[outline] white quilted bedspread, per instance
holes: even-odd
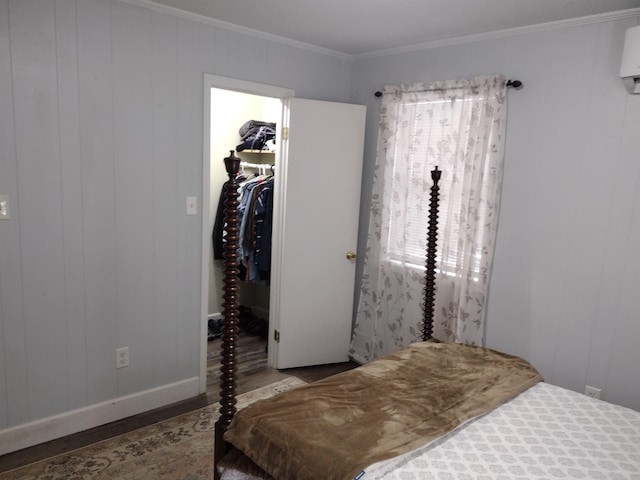
[[[581,394],[541,382],[492,412],[469,423],[428,446],[400,458],[374,465],[361,476],[361,480],[383,479],[388,480],[482,480],[486,479],[499,480],[529,479],[536,480],[571,479],[606,480],[640,480],[640,412],[592,399]]]

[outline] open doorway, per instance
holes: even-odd
[[[203,198],[207,200],[216,194],[211,185],[214,169],[222,168],[222,160],[236,144],[224,145],[219,159],[212,155],[212,111],[223,110],[210,100],[214,88],[280,100],[282,119],[276,129],[275,174],[269,302],[268,366],[279,369],[347,362],[352,321],[356,250],[366,110],[365,106],[307,99],[294,98],[291,90],[205,75],[205,108]],[[203,201],[202,274],[201,389],[206,392],[207,328],[209,311],[209,261],[211,254],[211,207],[208,201]],[[235,131],[247,118],[243,115],[232,123],[230,111],[237,107],[230,106],[220,113]],[[277,138],[281,126],[288,134]]]
[[[211,126],[210,137],[211,151],[210,194],[209,198],[210,210],[208,230],[215,233],[216,241],[222,237],[213,227],[220,228],[219,209],[221,188],[228,178],[224,168],[223,158],[229,156],[231,150],[235,150],[241,159],[241,170],[247,182],[252,182],[255,177],[261,181],[275,174],[276,151],[274,137],[263,144],[259,141],[249,149],[242,141],[239,129],[251,121],[260,121],[274,126],[280,122],[282,105],[279,99],[214,88],[211,91]],[[269,310],[269,281],[261,270],[262,275],[251,275],[244,271],[244,281],[240,285],[240,296],[243,307],[253,309],[260,318],[268,320]],[[208,266],[209,273],[208,318],[212,319],[222,311],[222,292],[223,280],[221,242],[216,242]]]
[[[240,310],[239,317],[240,339],[238,359],[238,369],[241,374],[264,368],[267,364],[270,282],[270,244],[276,164],[275,131],[282,115],[282,102],[278,99],[222,89],[211,88],[211,179],[209,231],[213,232],[213,247],[208,264],[209,274],[207,346],[207,366],[209,381],[217,382],[216,372],[219,368],[219,357],[223,302],[222,293],[224,274],[223,251],[223,203],[221,195],[224,183],[228,178],[224,168],[223,158],[228,156],[233,149],[241,160],[241,198],[244,215],[240,236],[243,247],[242,260],[240,267],[242,280],[239,284]]]
[[[241,140],[240,128],[252,119],[278,125],[282,117],[282,98],[293,97],[292,90],[206,74],[205,78],[204,99],[204,119],[203,198],[202,213],[203,227],[201,312],[202,324],[200,345],[201,349],[200,392],[206,392],[208,365],[212,363],[210,343],[210,325],[215,326],[222,310],[222,285],[223,277],[222,260],[217,258],[213,246],[213,234],[222,187],[227,178],[223,160],[233,150],[238,150]],[[269,322],[269,282],[267,278],[256,281],[242,282],[240,293],[241,305],[249,310],[245,312],[248,321],[257,320],[251,325],[260,341],[249,341],[253,352],[266,347],[265,322]],[[242,160],[247,176],[275,174],[278,155],[275,139],[258,149],[242,147],[237,154]],[[266,361],[264,354],[260,361]]]

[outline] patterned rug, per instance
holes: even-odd
[[[121,480],[209,480],[213,478],[213,466],[214,424],[218,417],[218,405],[215,404],[86,447],[0,474],[1,480]],[[306,383],[294,377],[289,377],[278,382],[238,396],[238,409],[242,408],[260,399],[266,398]]]

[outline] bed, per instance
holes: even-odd
[[[437,168],[432,172],[423,310],[422,340],[382,359],[259,402],[236,413],[235,402],[235,356],[238,327],[237,230],[237,184],[235,180],[240,160],[232,153],[225,161],[227,173],[225,212],[227,219],[225,254],[224,321],[222,340],[220,394],[220,417],[215,430],[215,476],[224,479],[248,479],[263,478],[311,480],[436,479],[496,479],[533,478],[640,479],[640,413],[544,383],[535,368],[521,358],[481,347],[440,342],[432,338],[438,201],[440,173]]]

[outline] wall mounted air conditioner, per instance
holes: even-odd
[[[620,75],[627,90],[632,94],[640,94],[640,26],[636,26],[628,29],[626,33]]]

